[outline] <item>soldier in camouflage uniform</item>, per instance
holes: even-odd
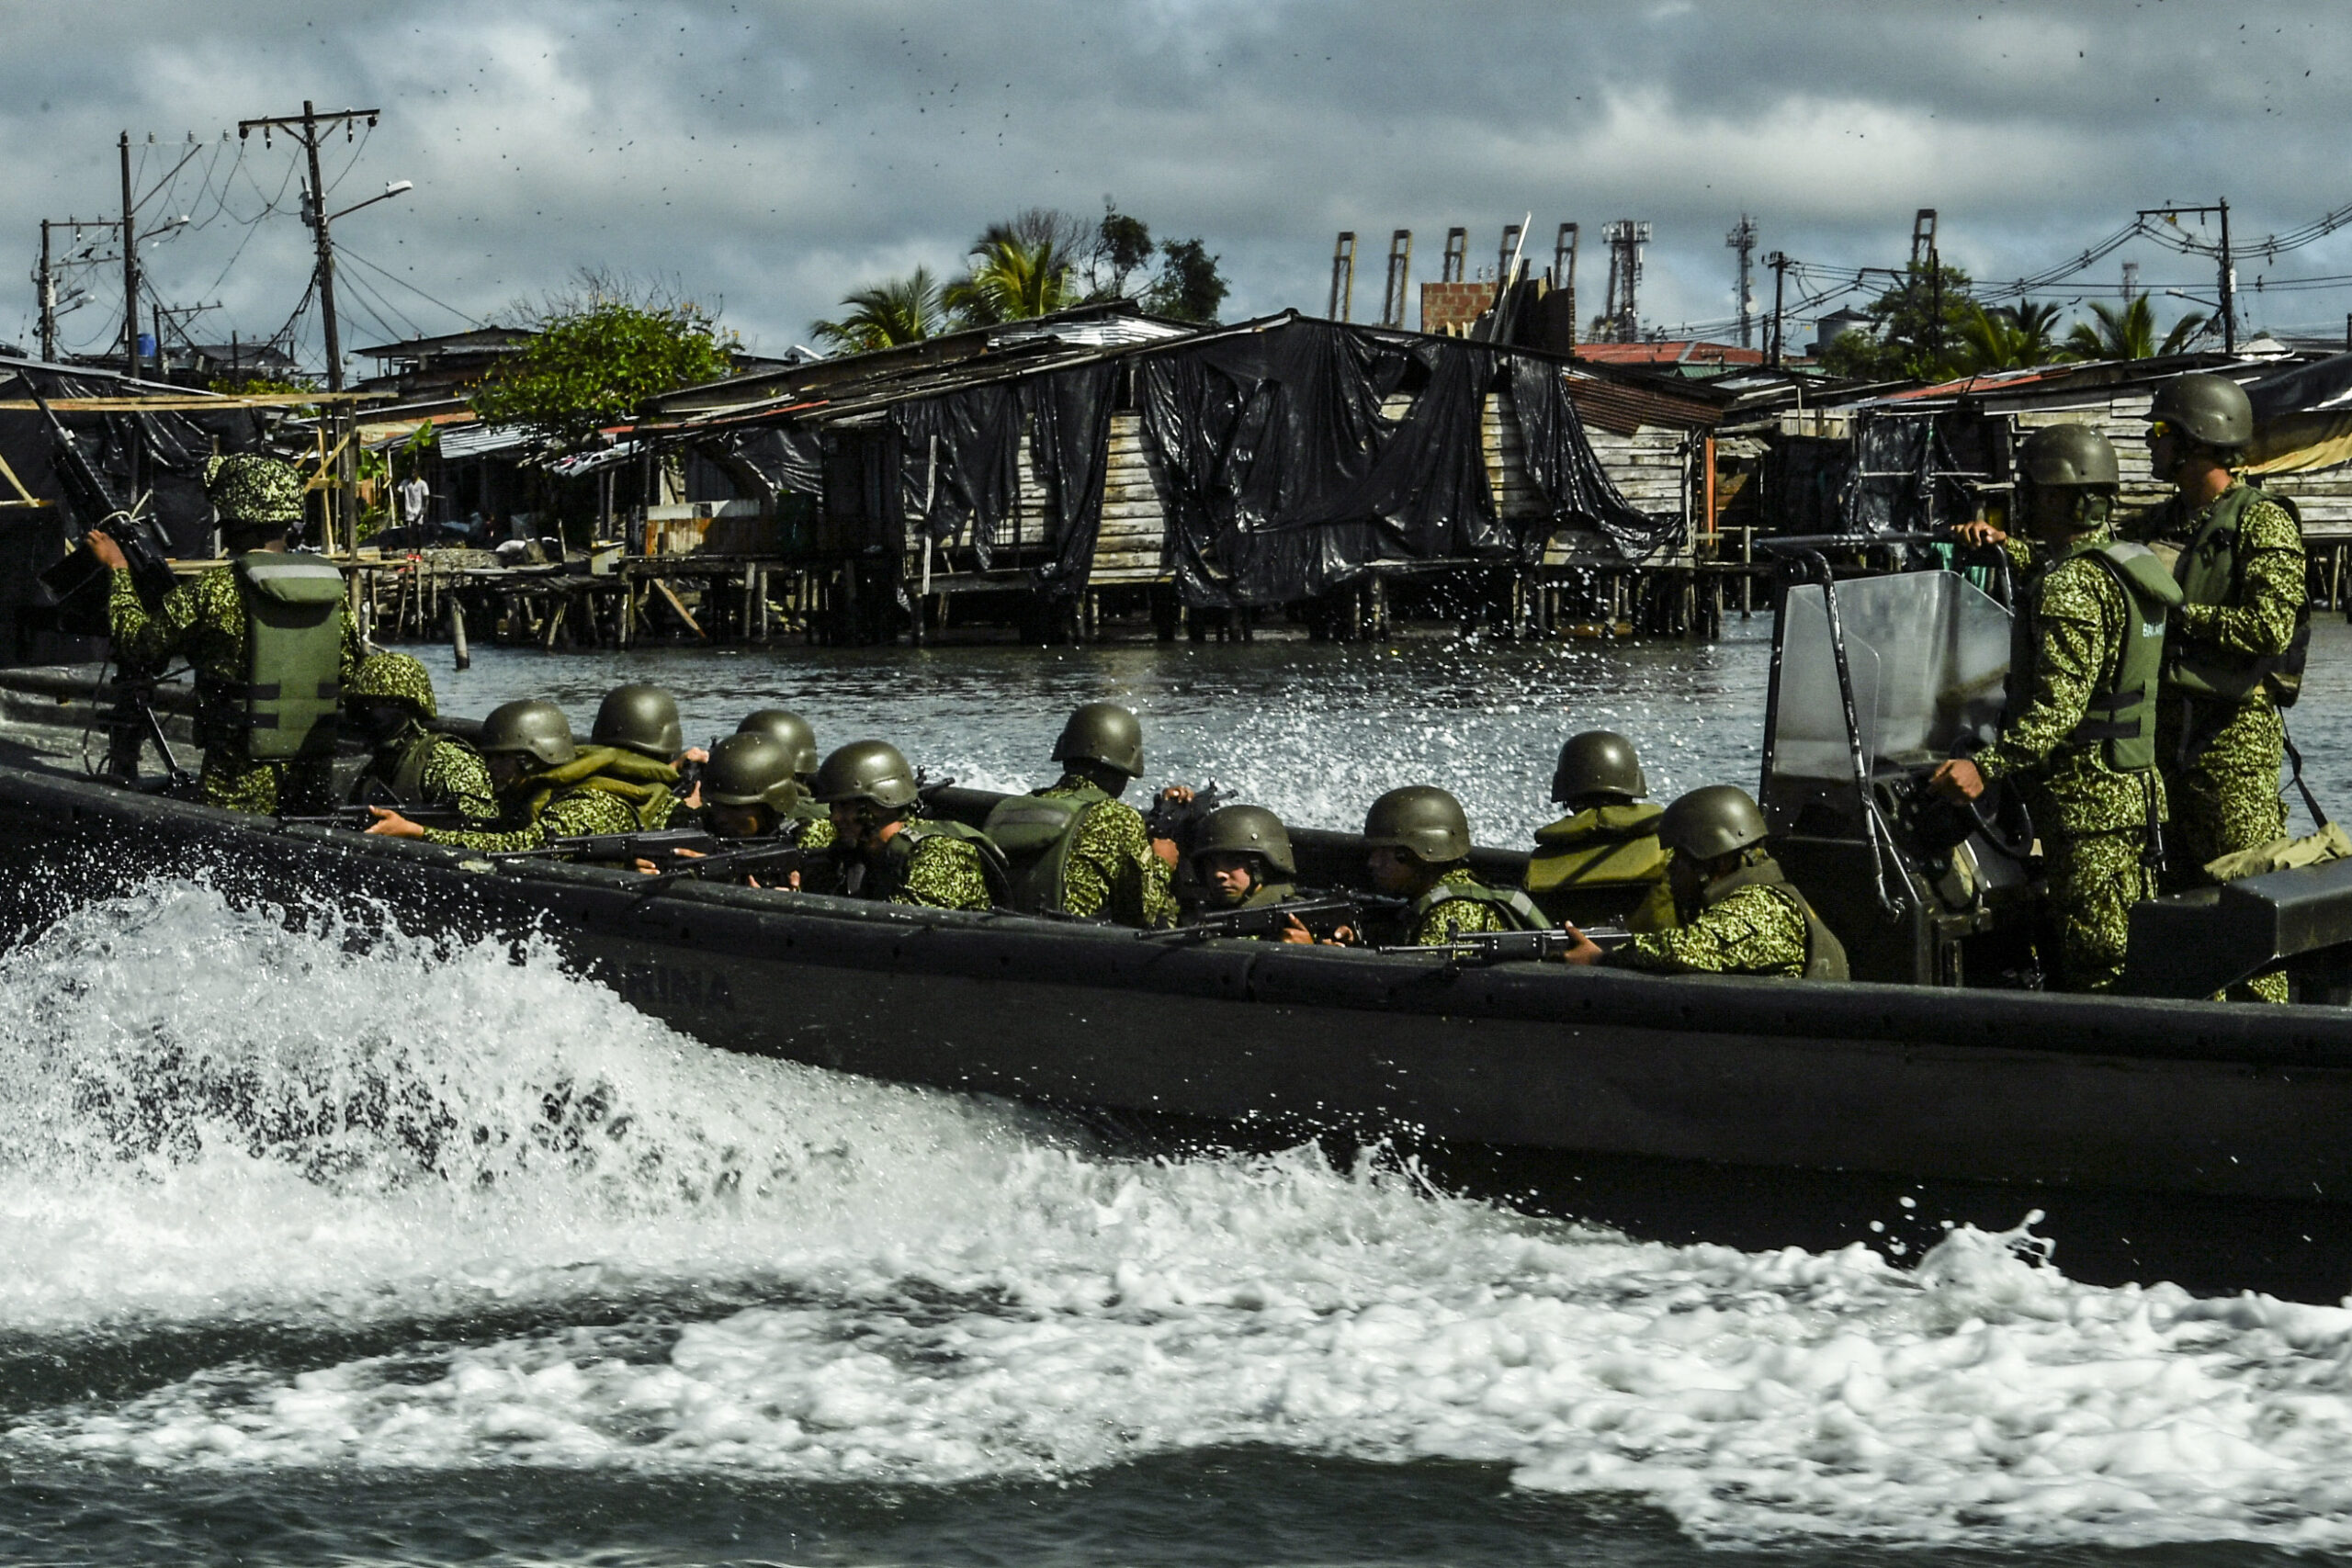
[[[1946,761],[1930,779],[1931,787],[1950,799],[1974,800],[1990,782],[2008,781],[2020,790],[2042,840],[2050,912],[2059,931],[2053,988],[2089,992],[2111,988],[2123,975],[2131,905],[2154,896],[2151,832],[2164,814],[2165,785],[2155,768],[2154,680],[2163,654],[2165,612],[2180,595],[2160,560],[2143,547],[2112,541],[2109,519],[2120,478],[2113,448],[2093,431],[2069,424],[2039,431],[2021,452],[2023,509],[2040,548],[2039,567],[2024,583],[2016,615],[2009,691],[1999,737],[1973,758]],[[2001,540],[2018,558],[2017,541]]]
[[[1377,892],[1408,901],[1397,932],[1402,945],[1443,946],[1461,935],[1547,928],[1550,923],[1522,891],[1492,888],[1479,880],[1466,864],[1473,842],[1465,814],[1455,796],[1434,786],[1408,786],[1385,793],[1368,810],[1363,839],[1367,851],[1367,870]]]
[[[503,705],[485,718],[480,748],[498,791],[504,828],[475,829],[427,829],[390,810],[380,810],[368,833],[428,840],[432,842],[492,853],[537,850],[550,839],[633,833],[664,827],[678,806],[676,768],[616,747],[578,747],[565,714],[551,702],[528,700]]]
[[[1674,902],[1668,880],[1668,855],[1656,837],[1663,808],[1645,800],[1649,787],[1631,741],[1614,732],[1597,730],[1574,735],[1561,749],[1552,786],[1553,801],[1567,807],[1568,815],[1537,829],[1523,887],[1550,919],[1617,924],[1637,932],[1667,931],[1675,924]]]
[[[2232,472],[2254,437],[2252,405],[2243,389],[2225,378],[2201,373],[2177,377],[2159,390],[2148,416],[2152,468],[2177,488],[2169,502],[2130,520],[2123,532],[2170,558],[2186,600],[2173,615],[2158,716],[2157,757],[2169,792],[2172,819],[2165,885],[2180,889],[2210,883],[2208,862],[2284,836],[2287,818],[2278,788],[2285,745],[2279,699],[2291,700],[2299,686],[2309,615],[2305,553],[2299,525],[2290,509]],[[2286,1001],[2286,977],[2273,974],[2233,990],[2233,998]]]
[[[912,769],[897,749],[876,739],[845,745],[826,758],[817,773],[816,795],[831,810],[842,871],[841,892],[850,897],[930,908],[985,911],[996,903],[990,879],[997,851],[982,832],[956,822],[916,818],[920,796]]]
[[[355,804],[415,805],[441,808],[486,824],[497,818],[496,790],[481,756],[463,739],[425,728],[438,714],[429,672],[414,657],[396,652],[379,652],[363,659],[344,692],[345,705],[356,728],[373,743],[373,754],[350,792]]]
[[[116,655],[125,665],[160,672],[174,656],[185,657],[195,671],[198,699],[196,727],[204,752],[200,780],[203,800],[227,809],[267,815],[285,810],[324,809],[332,791],[332,717],[311,731],[317,742],[304,756],[257,760],[254,755],[255,628],[256,575],[266,578],[260,557],[276,557],[267,566],[283,571],[288,531],[302,520],[303,482],[291,465],[266,456],[244,454],[213,458],[207,465],[205,481],[230,562],[177,585],[151,614],[137,592],[120,548],[108,536],[93,531],[85,541],[110,570],[109,622]],[[347,616],[337,608],[342,649],[335,668],[300,671],[287,685],[315,685],[322,692],[352,675],[362,650]]]
[[[1015,906],[1028,911],[1107,917],[1121,924],[1149,930],[1172,925],[1181,914],[1170,886],[1177,846],[1151,840],[1141,814],[1116,797],[1144,771],[1140,724],[1130,711],[1115,704],[1084,705],[1071,715],[1051,755],[1065,767],[1057,782],[1028,795],[1010,797],[992,812],[986,829],[1012,863]]]
[[[801,788],[786,815],[799,824],[795,842],[812,851],[833,843],[833,831],[829,812],[814,799],[814,783],[820,761],[813,729],[808,721],[789,710],[772,708],[754,711],[739,724],[737,734],[766,736],[783,745],[791,755],[793,774]]]
[[[1667,808],[1659,823],[1659,840],[1672,853],[1668,874],[1681,924],[1675,930],[1637,935],[1611,953],[1583,938],[1563,956],[1573,965],[1600,964],[1662,974],[1747,976],[1841,980],[1849,976],[1843,946],[1762,847],[1767,825],[1754,799],[1735,786],[1714,785],[1690,792]]]

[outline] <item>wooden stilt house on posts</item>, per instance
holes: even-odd
[[[1400,612],[1532,629],[1578,608],[1595,569],[1687,568],[1692,521],[1711,488],[1696,476],[1708,406],[1659,394],[1611,399],[1592,371],[1532,350],[1283,315],[1200,330],[1113,305],[696,388],[662,399],[641,431],[758,472],[770,496],[804,495],[812,519],[791,547],[821,592],[820,620],[837,637],[862,640],[984,621],[1018,625],[1033,638],[1088,637],[1107,619],[1148,616],[1162,635],[1244,635],[1255,620],[1283,615],[1325,636],[1375,635]],[[1588,406],[1607,424],[1589,436]]]

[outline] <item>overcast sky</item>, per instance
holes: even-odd
[[[214,306],[189,328],[200,342],[275,333],[301,299],[309,266],[289,141],[237,142],[238,118],[350,105],[384,111],[364,141],[329,143],[331,209],[411,179],[415,190],[338,223],[345,347],[503,316],[584,266],[673,279],[765,351],[799,343],[846,290],[921,264],[949,272],[983,224],[1033,204],[1098,215],[1107,194],[1162,237],[1202,237],[1233,285],[1227,318],[1325,305],[1335,231],[1363,234],[1355,315],[1374,316],[1389,231],[1414,230],[1416,282],[1433,277],[1446,227],[1467,226],[1473,265],[1493,265],[1501,226],[1532,210],[1539,265],[1561,220],[1653,222],[1641,303],[1645,325],[1727,320],[1735,310],[1728,230],[1746,210],[1770,249],[1826,270],[1903,264],[1916,208],[1939,209],[1942,257],[1985,279],[2041,271],[2117,231],[2138,207],[2228,197],[2242,248],[2352,203],[2352,6],[2337,3],[1727,4],[1021,0],[928,4],[563,0],[14,0],[0,69],[6,228],[31,272],[41,219],[118,213],[117,134],[132,132],[143,224],[187,214],[187,230],[143,249],[155,291],[172,306]],[[2240,285],[2352,275],[2352,231],[2240,266]],[[2133,255],[2150,285],[2211,290],[2212,265],[2138,241],[2081,278],[2112,291]],[[2255,323],[2342,331],[2352,288],[2249,293]],[[119,330],[119,269],[82,269],[92,299],[62,321],[68,346],[95,347]],[[0,331],[33,342],[33,287],[22,280]],[[1589,242],[1578,274],[1585,314],[1598,309],[1606,260]]]

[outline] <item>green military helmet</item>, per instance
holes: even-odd
[[[418,718],[432,719],[438,716],[432,682],[424,666],[413,657],[399,652],[378,652],[360,660],[351,682],[343,688],[343,695],[348,705],[373,701],[396,702],[409,708]]]
[[[1141,726],[1135,714],[1122,705],[1106,702],[1084,705],[1072,712],[1050,756],[1057,761],[1092,761],[1125,773],[1130,778],[1141,778],[1145,770]]]
[[[726,807],[766,806],[780,814],[789,812],[801,797],[791,750],[769,734],[737,733],[714,744],[701,777],[702,795],[706,802]]]
[[[2176,377],[2158,387],[2147,417],[2153,424],[2164,424],[2202,446],[2234,452],[2250,445],[2254,436],[2254,417],[2250,399],[2243,388],[2228,378],[2198,371]]]
[[[543,767],[556,767],[575,761],[578,751],[571,726],[563,711],[553,703],[539,698],[507,703],[492,710],[484,720],[476,750],[485,757],[507,754],[527,755]]]
[[[820,803],[867,802],[888,811],[898,811],[916,804],[919,791],[911,766],[896,748],[880,740],[855,741],[840,748],[826,758],[817,772],[813,793]]]
[[[648,683],[628,683],[612,689],[603,699],[592,732],[592,744],[628,750],[667,763],[684,750],[683,732],[676,699],[666,688]]]
[[[262,454],[248,453],[212,457],[203,467],[203,484],[222,528],[232,530],[283,530],[302,522],[304,485],[299,471],[290,463]]]
[[[1250,853],[1261,857],[1272,871],[1287,877],[1295,877],[1297,870],[1289,835],[1282,820],[1272,811],[1253,805],[1229,805],[1215,810],[1202,819],[1195,832],[1192,853],[1194,859],[1215,853]]]
[[[751,713],[739,725],[737,734],[770,736],[792,752],[795,773],[803,777],[811,776],[818,771],[820,757],[812,725],[797,714],[782,708],[766,708]]]
[[[2100,434],[2083,425],[2067,423],[2039,429],[2025,442],[2020,454],[2020,468],[2025,477],[2035,486],[2050,489],[2101,489],[2111,491],[2120,487],[2120,476],[2117,456],[2111,444]]]
[[[1450,792],[1432,786],[1407,786],[1387,792],[1374,802],[1368,810],[1363,836],[1368,848],[1387,847],[1407,850],[1427,863],[1442,864],[1466,858],[1471,847],[1470,830],[1463,807]]]
[[[1755,800],[1745,791],[1730,784],[1702,786],[1680,796],[1667,807],[1659,822],[1658,840],[1664,846],[1702,863],[1736,853],[1760,842],[1767,835],[1766,820]]]
[[[1646,797],[1649,787],[1632,742],[1620,734],[1601,729],[1578,733],[1562,746],[1552,784],[1552,800],[1563,805],[1593,796],[1607,796],[1627,803]]]

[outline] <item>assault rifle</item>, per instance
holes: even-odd
[[[724,847],[723,842],[699,828],[649,829],[627,833],[547,838],[537,848],[502,852],[502,858],[565,857],[589,861],[632,863],[639,860],[692,863],[694,856],[707,857]]]
[[[1447,942],[1434,944],[1379,947],[1379,953],[1394,954],[1444,955],[1449,970],[1467,964],[1484,965],[1499,963],[1554,960],[1577,946],[1577,935],[1564,929],[1542,930],[1451,933]],[[1581,934],[1607,952],[1629,942],[1634,933],[1620,928],[1585,927]]]
[[[387,802],[339,806],[325,812],[310,814],[280,814],[276,819],[281,824],[364,829],[374,824],[376,809],[394,810],[407,819],[425,828],[445,829],[490,826],[490,820],[468,816],[456,807],[419,805]]]
[[[643,892],[657,892],[681,877],[730,877],[754,871],[766,871],[781,880],[795,874],[831,866],[836,853],[831,846],[808,848],[775,838],[743,841],[701,855],[674,855],[670,863],[643,885]]]
[[[1195,829],[1205,817],[1227,802],[1224,790],[1213,780],[1193,794],[1189,801],[1164,797],[1155,799],[1143,815],[1148,839],[1172,840],[1183,851],[1189,852]]]
[[[1139,938],[1190,942],[1218,939],[1250,939],[1280,936],[1295,919],[1315,937],[1328,937],[1343,926],[1361,930],[1365,899],[1355,894],[1340,892],[1303,897],[1271,906],[1206,912],[1177,927],[1137,932]]]
[[[153,612],[177,583],[163,543],[145,510],[146,496],[126,507],[63,425],[32,378],[22,378],[50,428],[52,467],[64,489],[72,510],[87,528],[108,535],[121,549],[141,600]],[[99,636],[108,631],[107,570],[85,542],[77,540],[69,555],[40,573],[40,581],[58,600],[58,627],[68,634]]]

